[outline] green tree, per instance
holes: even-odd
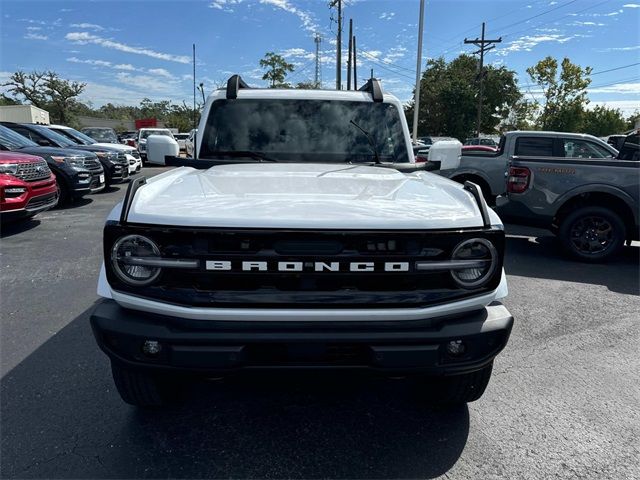
[[[539,104],[540,114],[537,121],[538,125],[544,130],[573,131],[579,131],[582,125],[586,106],[589,102],[586,89],[591,82],[590,75],[592,71],[591,67],[584,68],[572,63],[566,56],[561,63],[559,72],[557,59],[549,56],[528,68],[527,72],[533,82],[541,88],[544,100],[543,105]]]
[[[10,76],[8,81],[2,84],[3,87],[8,87],[7,91],[13,95],[14,99],[18,99],[22,97],[24,100],[37,107],[44,108],[47,102],[46,87],[46,78],[47,72],[34,71],[29,73],[19,70],[14,73]]]
[[[302,82],[298,82],[295,86],[296,89],[320,89],[319,85],[315,82],[309,81],[306,81]]]
[[[36,71],[28,73],[17,71],[10,76],[8,81],[3,84],[16,100],[21,98],[35,106],[49,111],[52,122],[67,124],[73,115],[73,110],[77,103],[77,97],[84,91],[85,83],[66,80],[61,78],[53,71],[42,72]]]
[[[2,93],[1,95],[0,93],[0,106],[20,105],[21,103],[20,101],[13,98],[8,97],[6,94]]]
[[[470,55],[461,55],[448,63],[442,58],[429,60],[421,79],[420,106],[418,129],[420,135],[450,136],[463,140],[474,133],[477,117],[478,73],[478,60]],[[485,133],[495,133],[501,124],[505,123],[512,114],[513,108],[522,100],[522,95],[518,88],[515,73],[506,68],[489,65],[484,68],[484,95],[482,113],[481,131]],[[414,102],[411,102],[405,110],[408,120],[412,122]]]
[[[60,78],[56,73],[49,71],[45,77],[45,93],[48,97],[48,109],[50,114],[57,123],[67,124],[73,115],[73,108],[77,101],[77,97],[82,94],[86,86],[86,83],[71,81]]]
[[[267,52],[264,57],[259,63],[262,68],[266,69],[266,71],[262,78],[262,79],[270,82],[270,88],[290,88],[289,84],[285,82],[287,74],[294,71],[294,65],[289,63],[280,55],[276,54],[273,52]]]
[[[602,106],[596,106],[594,109],[585,111],[583,117],[583,126],[582,131],[589,134],[600,137],[625,132],[627,123],[619,109],[613,109]]]
[[[636,125],[640,123],[640,110],[636,110],[631,116],[627,118],[626,130],[630,130],[636,128]]]

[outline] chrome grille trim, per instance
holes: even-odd
[[[18,169],[15,176],[26,182],[33,182],[47,179],[51,176],[51,172],[45,160],[38,160],[30,163],[22,163],[18,164]]]

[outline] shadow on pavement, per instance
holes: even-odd
[[[3,222],[0,226],[0,238],[9,237],[35,228],[40,225],[41,221],[37,218],[32,218],[12,221],[10,222]]]
[[[505,260],[505,270],[507,274],[528,277],[558,280],[607,286],[610,291],[626,294],[640,294],[640,277],[637,272],[640,264],[640,248],[633,246],[625,246],[619,255],[605,263],[588,263],[571,260],[562,250],[559,243],[555,236],[543,230],[507,225],[507,236]]]
[[[79,198],[76,198],[63,204],[60,204],[54,209],[59,210],[67,210],[84,207],[85,206],[92,203],[93,199],[88,196],[84,196]]]
[[[407,381],[343,374],[337,376],[312,374],[241,376],[225,380],[202,382],[193,386],[190,398],[183,407],[167,411],[139,410],[122,403],[113,386],[106,358],[95,345],[90,329],[87,311],[50,339],[1,380],[2,478],[212,478],[216,477],[393,478],[430,478],[444,474],[455,464],[464,449],[469,431],[469,413],[466,406],[451,411],[437,411],[424,406]]]

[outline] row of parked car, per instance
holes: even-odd
[[[57,125],[24,124],[9,122],[0,122],[0,210],[3,221],[30,217],[40,212],[89,194],[96,193],[113,184],[127,181],[130,175],[138,173],[142,167],[142,158],[137,149],[121,144],[98,141],[82,132],[66,126]]]

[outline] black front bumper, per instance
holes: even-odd
[[[395,374],[425,373],[436,375],[458,374],[475,371],[489,364],[507,343],[513,323],[513,317],[501,303],[495,302],[481,310],[451,317],[413,321],[391,322],[375,321],[364,324],[360,322],[265,322],[197,321],[154,315],[122,308],[114,300],[103,300],[90,316],[93,332],[100,347],[112,360],[134,368],[178,371],[203,375],[250,369],[368,369]],[[462,341],[467,349],[464,354],[455,357],[447,353],[447,344],[452,341]],[[147,340],[160,342],[161,350],[155,355],[143,354],[142,345]]]

